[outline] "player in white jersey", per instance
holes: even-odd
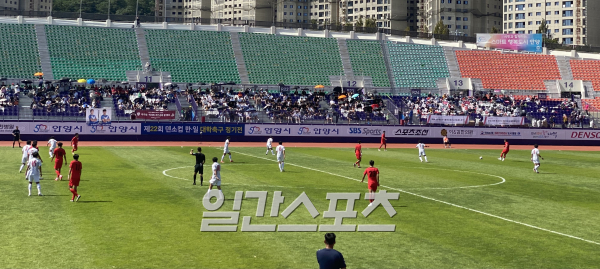
[[[29,154],[28,152],[31,147],[31,140],[29,140],[25,143],[27,144],[23,147],[22,148],[22,164],[19,171],[21,174],[23,167],[25,167],[26,166],[28,161],[29,161]]]
[[[284,172],[285,151],[285,147],[283,146],[281,141],[279,141],[279,145],[276,148],[277,156],[277,160],[279,164],[279,166],[280,172]]]
[[[32,144],[28,151],[28,155],[29,159],[27,160],[31,160],[33,157],[33,153],[34,153],[38,152],[39,154],[39,150],[37,148],[37,141],[35,140],[31,142],[33,143]]]
[[[49,152],[50,158],[52,158],[54,154],[54,151],[57,147],[57,139],[56,141],[53,135],[47,143],[47,147],[49,144]]]
[[[40,159],[39,158],[39,154],[38,152],[34,152],[31,159],[28,162],[28,168],[26,173],[26,177],[29,182],[28,187],[29,196],[31,196],[32,183],[35,182],[37,186],[38,194],[38,196],[42,196],[40,182],[39,182],[42,177],[42,163]]]
[[[230,136],[228,136],[225,142],[224,146],[224,150],[223,154],[221,158],[221,163],[224,163],[223,160],[225,156],[226,155],[227,155],[228,153],[230,162],[233,162],[230,151],[229,152],[229,148],[230,140],[229,142]]]
[[[219,163],[218,164],[218,159],[217,157],[213,157],[212,162],[213,160],[212,169],[212,174],[211,178],[209,182],[210,183],[209,188],[206,195],[208,195],[214,186],[218,187],[220,198],[224,198],[221,188],[221,174],[220,176],[221,167]]]
[[[542,156],[540,154],[537,143],[536,145],[535,143],[534,148],[531,152],[531,160],[534,164],[534,166],[533,170],[537,173],[539,173],[538,169],[540,166],[540,158],[543,160]]]
[[[418,148],[419,152],[419,158],[422,163],[423,161],[422,155],[424,158],[426,163],[427,161],[428,163],[427,157],[425,153],[425,148],[430,146],[427,146],[419,140],[417,145],[416,148]]]
[[[269,137],[268,141],[267,139],[267,145],[266,143],[267,148],[266,155],[268,155],[269,150],[271,151],[272,155],[275,155],[272,148],[272,144],[273,140],[272,137]]]

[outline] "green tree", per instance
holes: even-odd
[[[411,30],[410,26],[408,26],[403,30],[406,32],[410,32]]]
[[[363,27],[364,25],[363,19],[362,15],[361,15],[355,25],[357,27]]]
[[[449,34],[449,30],[447,26],[445,25],[444,25],[443,21],[439,20],[434,29],[434,34],[444,35],[448,35]]]
[[[500,33],[500,31],[494,26],[493,28],[492,26],[491,33]]]
[[[81,10],[84,13],[103,14],[107,14],[109,2],[110,1],[110,13],[120,15],[136,15],[136,8],[137,0],[84,0]],[[53,11],[60,12],[79,12],[80,6],[80,2],[71,0],[54,0],[53,7]],[[155,0],[139,0],[138,15],[143,16],[154,16]]]
[[[367,18],[365,21],[365,27],[368,28],[374,28],[378,27],[376,25],[376,21],[375,19]]]

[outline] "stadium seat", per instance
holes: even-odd
[[[28,24],[0,24],[0,39],[3,40],[2,45],[0,45],[0,77],[9,78],[17,78],[22,79],[27,78],[32,79],[35,72],[42,72],[41,67],[37,41],[34,25]]]
[[[594,91],[600,91],[600,60],[570,60],[571,69],[573,74],[573,78],[576,80],[582,80],[591,81]]]
[[[477,78],[481,79],[485,89],[527,90],[546,91],[544,80],[559,80],[561,77],[555,57],[550,55],[516,54],[506,54],[496,51],[484,51],[480,50],[476,51],[460,50],[462,51],[456,51],[456,55],[462,77]]]
[[[388,78],[381,45],[380,41],[359,40],[350,39],[346,40],[349,54],[353,71],[355,76],[368,76],[372,77],[374,87],[390,87],[390,83]]]
[[[329,76],[339,76],[343,74],[343,69],[338,45],[336,39],[330,38],[302,37],[247,33],[240,33],[239,37],[245,63],[251,83],[260,84],[277,84],[281,83],[289,85],[331,85]]]
[[[402,43],[396,43],[388,41],[387,46],[389,51],[388,53],[390,60],[390,66],[393,77],[397,87],[406,88],[437,88],[436,82],[438,78],[442,78],[449,77],[449,73],[446,60],[442,46],[435,46],[414,44]]]

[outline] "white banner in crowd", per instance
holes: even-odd
[[[407,138],[411,137],[420,138],[440,138],[440,143],[443,136],[446,135],[450,138],[499,139],[518,139],[541,140],[600,140],[600,130],[566,129],[538,129],[516,128],[489,128],[467,127],[435,127],[413,126],[363,126],[307,125],[286,125],[264,124],[247,124],[245,128],[245,136],[277,136],[298,137],[302,136],[315,137],[380,137],[385,130],[387,138],[393,138],[398,137]]]
[[[15,126],[19,126],[22,135],[32,134],[61,135],[69,134],[70,135],[77,133],[85,135],[113,135],[117,134],[122,135],[141,135],[141,123],[113,123],[110,125],[88,125],[83,122],[78,123],[74,122],[20,122],[18,123],[10,123],[0,124],[0,134],[7,133],[11,133]]]
[[[525,117],[495,117],[488,116],[484,117],[484,125],[493,126],[512,126],[523,125]]]
[[[112,108],[108,107],[98,108],[88,108],[90,107],[86,108],[86,124],[91,126],[94,125],[105,125],[103,126],[111,125],[111,122]]]
[[[468,120],[468,116],[454,116],[434,115],[429,115],[426,121],[430,124],[458,124],[456,125],[468,124],[469,118]]]

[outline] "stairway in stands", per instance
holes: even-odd
[[[40,55],[40,59],[42,71],[44,75],[44,80],[54,80],[50,58],[50,55],[48,47],[48,43],[44,25],[39,24],[35,26],[35,30],[37,38],[38,50]]]

